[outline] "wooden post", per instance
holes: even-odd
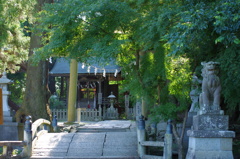
[[[0,125],[4,124],[3,123],[3,108],[2,95],[2,90],[0,87]]]
[[[77,84],[78,70],[77,72],[78,68],[78,64],[76,60],[74,59],[72,59],[70,63],[70,78],[69,87],[68,104],[68,121],[69,123],[74,122],[75,122],[75,113],[76,107],[75,109],[76,104],[77,94]]]
[[[146,140],[145,124],[144,117],[142,116],[140,116],[138,122],[137,134],[138,140],[138,153],[140,158],[142,158],[146,153],[146,147],[141,145],[141,141],[142,142]]]
[[[99,112],[100,119],[98,120],[102,120],[105,118],[101,115],[104,115],[102,113],[102,109],[101,104],[102,106],[102,99],[103,101],[102,96],[101,84],[101,80],[97,82],[99,83],[98,87],[98,92],[99,90],[98,94],[98,98]]]
[[[166,132],[164,140],[165,142],[164,151],[163,158],[166,159],[172,159],[172,129],[171,120],[168,120],[168,123]]]
[[[146,99],[145,101],[144,96],[142,99],[142,103],[141,112],[144,117],[147,118],[147,108]]]
[[[24,142],[26,142],[26,150],[24,150],[24,154],[25,152],[24,156],[26,156],[30,157],[32,154],[32,132],[31,128],[32,130],[32,125],[31,116],[27,116],[26,119],[24,129]]]

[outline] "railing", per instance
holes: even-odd
[[[16,157],[25,158],[29,158],[32,154],[32,148],[35,144],[36,141],[39,137],[41,135],[48,132],[49,129],[50,131],[50,125],[51,125],[50,121],[44,119],[40,119],[36,120],[32,125],[31,116],[27,116],[26,119],[24,129],[24,141],[0,141],[0,146],[3,146],[3,154],[0,158],[14,158],[12,155],[12,146],[23,146],[23,150],[19,156]]]
[[[26,134],[30,136],[29,137],[31,136],[32,137],[31,142],[32,140],[32,145],[34,146],[36,142],[39,137],[40,136],[46,133],[48,133],[48,131],[50,131],[51,126],[51,122],[45,119],[41,119],[41,118],[37,120],[32,124],[32,135],[28,134]],[[31,124],[32,123],[27,123],[27,124]],[[25,138],[25,133],[24,136]],[[26,121],[25,124],[26,125]]]
[[[168,122],[168,125],[166,133],[164,138],[164,142],[156,141],[144,141],[146,140],[145,127],[145,122],[143,118],[144,117],[139,117],[138,124],[137,132],[138,138],[138,153],[140,158],[143,159],[150,159],[154,158],[161,159],[172,159],[172,136],[171,121]],[[147,146],[158,147],[163,147],[163,156],[159,156],[147,155],[146,152],[146,148]]]

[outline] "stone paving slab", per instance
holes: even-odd
[[[76,150],[70,150],[67,154],[67,156],[82,156],[80,157],[86,156],[88,156],[91,157],[89,156],[94,157],[92,156],[97,157],[102,156],[102,149],[101,151],[97,150],[93,151],[95,150],[90,150],[84,149],[84,151],[78,151],[80,150],[74,151]]]
[[[113,155],[120,156],[137,156],[137,139],[136,132],[126,132],[118,133],[120,132],[115,133],[109,132],[106,135],[106,140],[104,144],[103,155],[104,156],[115,156]]]
[[[49,133],[45,134],[39,137],[38,142],[38,143],[42,142],[55,143],[60,143],[65,142],[69,143],[72,139],[74,135],[75,134],[59,133]]]
[[[119,133],[119,132],[116,133],[108,132],[106,136],[106,140],[104,144],[106,146],[111,146],[109,147],[118,146],[125,147],[129,145],[136,146],[137,144],[137,137],[136,132],[123,132]]]
[[[72,143],[68,146],[71,150],[71,148],[75,148],[78,147],[76,148],[87,147],[94,147],[92,148],[96,147],[100,147],[103,146],[103,142],[91,142],[93,143],[85,142],[79,142],[81,143],[74,142],[76,143]]]
[[[135,149],[114,149],[116,150],[110,149],[104,149],[103,152],[103,156],[135,156],[139,155],[137,154],[137,150]]]
[[[56,147],[65,148],[63,149],[68,149],[69,145],[69,143],[61,142],[63,143],[45,143],[47,142],[43,143],[44,142],[38,143],[38,141],[34,147],[35,149],[39,149],[43,148],[47,149],[45,148],[51,149],[52,147],[52,149]]]
[[[103,142],[105,138],[106,133],[76,133],[73,138],[72,143],[77,142],[89,142],[87,143],[94,142]]]
[[[33,153],[31,154],[34,156],[66,156],[67,152],[67,149],[57,149],[59,150],[55,149],[34,149]]]
[[[44,149],[37,149],[33,151],[36,152],[56,152],[63,153],[67,153],[68,149],[57,148],[56,150],[56,148],[52,149],[48,149],[46,148]]]
[[[115,146],[119,146],[123,147],[131,145],[129,146],[136,146],[137,141],[132,139],[133,140],[121,139],[123,140],[118,140],[114,141],[110,140],[112,141],[106,140],[107,141],[103,144],[106,146],[111,146],[111,147]]]

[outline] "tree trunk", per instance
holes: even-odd
[[[40,61],[37,65],[33,65],[33,63],[29,59],[27,69],[26,88],[23,105],[22,105],[21,109],[17,112],[17,120],[20,121],[20,118],[24,115],[30,115],[32,116],[32,120],[34,121],[40,118],[50,119],[51,117],[48,101],[50,94],[48,87],[48,62],[46,61]],[[35,48],[37,48],[41,47],[41,37],[36,35],[37,34],[32,33],[31,36],[29,53],[29,57],[30,59],[33,54],[33,52]],[[49,1],[39,0],[35,8],[36,12],[40,11],[44,3],[46,3]]]

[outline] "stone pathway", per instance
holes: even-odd
[[[117,158],[121,159],[127,158],[129,159],[134,158],[138,158],[137,149],[137,135],[133,124],[129,121],[100,121],[102,122],[92,123],[87,124],[84,126],[80,126],[80,128],[89,129],[99,129],[103,130],[118,129],[126,129],[126,132],[113,132],[111,131],[92,133],[81,132],[77,133],[51,133],[45,134],[38,139],[34,148],[33,152],[32,159],[43,158],[69,158],[73,159],[84,158],[88,159],[89,158]]]

